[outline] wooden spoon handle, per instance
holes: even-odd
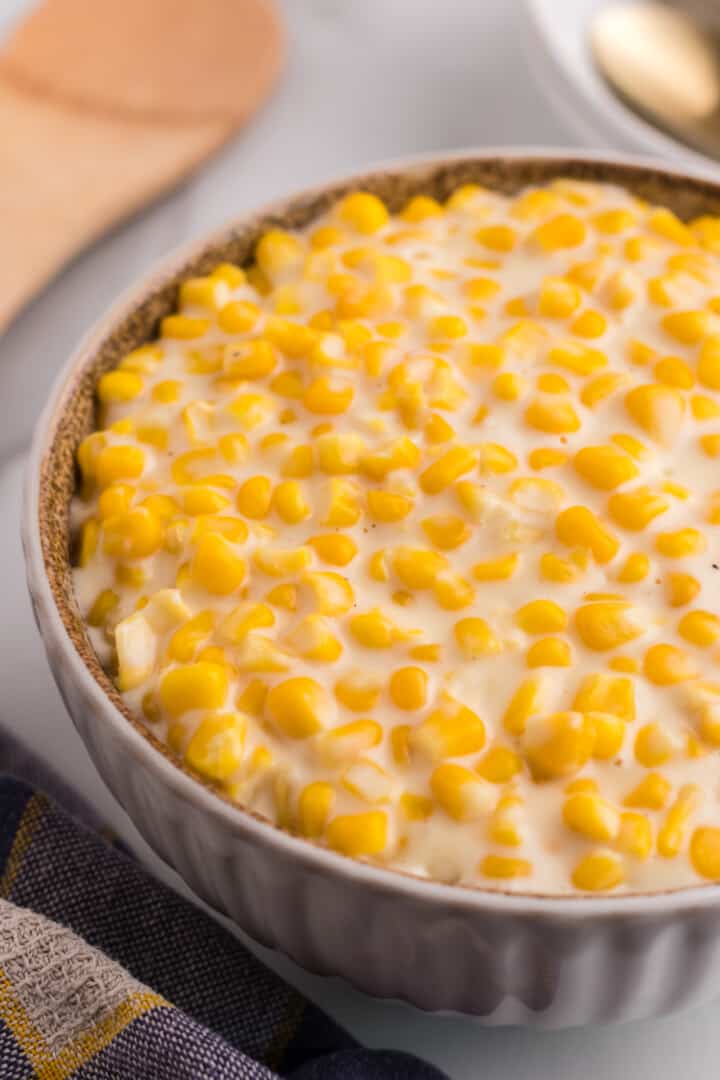
[[[232,126],[229,120],[172,122],[137,120],[95,113],[91,109],[64,105],[16,87],[0,76],[0,206],[2,210],[2,257],[0,261],[0,334],[18,312],[55,274],[60,267],[108,228],[176,184],[179,179],[198,165],[229,136]]]

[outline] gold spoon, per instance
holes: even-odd
[[[642,2],[613,4],[603,8],[595,18],[591,31],[591,46],[595,62],[603,76],[624,102],[655,125],[685,144],[712,157],[720,159],[720,58],[712,37],[691,18],[676,8],[662,3]]]

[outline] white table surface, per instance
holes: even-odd
[[[172,247],[258,202],[371,162],[408,153],[497,144],[573,144],[531,80],[522,47],[523,15],[519,0],[288,0],[284,4],[290,39],[290,62],[274,98],[250,128],[188,187],[169,198],[83,256],[17,320],[0,345],[0,722],[10,725],[94,803],[155,874],[182,890],[180,880],[149,851],[95,772],[65,712],[47,668],[26,595],[18,530],[22,459],[35,420],[53,377],[76,340],[122,288]],[[266,960],[368,1044],[410,1050],[440,1065],[455,1080],[612,1080],[627,1074],[633,1080],[706,1080],[716,1076],[720,1050],[720,1002],[675,1018],[623,1027],[546,1033],[514,1029],[488,1029],[465,1019],[429,1017],[402,1005],[374,1001],[339,981],[310,976],[282,958],[257,948]],[[0,0],[0,32],[25,5],[25,0]],[[10,257],[3,251],[0,206],[0,257]]]

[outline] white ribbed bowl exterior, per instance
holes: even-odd
[[[712,885],[649,896],[543,898],[484,892],[423,881],[346,858],[289,835],[220,800],[158,752],[119,712],[87,670],[63,625],[45,573],[38,524],[39,473],[47,442],[45,431],[71,363],[61,377],[37,435],[28,468],[23,536],[30,592],[49,661],[66,706],[102,777],[148,842],[204,900],[227,915],[259,942],[277,948],[314,973],[343,976],[360,989],[381,997],[400,998],[426,1010],[471,1014],[486,1023],[559,1027],[630,1020],[665,1013],[706,1001],[720,990],[720,887]]]

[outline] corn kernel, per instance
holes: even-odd
[[[660,533],[656,538],[655,546],[659,553],[669,558],[681,558],[701,554],[707,548],[707,540],[701,532],[693,528],[685,528],[672,532]]]
[[[370,235],[378,231],[388,223],[389,217],[386,207],[378,197],[366,192],[354,192],[343,199],[338,207],[339,219],[346,225],[365,235]]]
[[[452,818],[458,821],[473,821],[489,812],[494,799],[492,786],[475,773],[460,765],[446,762],[437,766],[431,775],[430,786],[433,797],[442,809]]]
[[[316,781],[305,786],[300,794],[298,808],[298,822],[301,834],[307,838],[318,839],[323,835],[335,801],[335,791],[329,783],[322,781]]]
[[[583,857],[575,867],[572,874],[572,881],[575,887],[581,890],[593,892],[600,891],[608,891],[623,883],[624,877],[624,868],[621,859],[615,854],[609,851],[597,850]]]
[[[489,854],[483,858],[479,869],[481,874],[492,879],[500,879],[504,880],[530,876],[532,869],[531,863],[525,859],[502,856],[495,854]]]
[[[465,756],[469,754],[479,752],[485,744],[486,739],[485,726],[481,718],[468,707],[461,705],[447,704],[435,710],[419,725],[410,729],[408,736],[408,745],[411,750],[418,753],[432,761],[441,761],[451,757]]]
[[[211,780],[218,782],[224,782],[230,779],[242,763],[246,729],[246,722],[244,717],[236,713],[210,713],[203,717],[191,738],[185,752],[185,761],[192,769]]]
[[[572,660],[572,655],[569,643],[558,637],[551,636],[538,639],[528,650],[526,656],[527,666],[531,668],[547,666],[558,667],[570,667]]]
[[[657,685],[664,686],[686,681],[696,674],[695,665],[691,658],[679,647],[667,644],[657,644],[650,647],[645,654],[643,665],[644,674],[649,681]]]
[[[651,722],[642,727],[635,736],[634,751],[637,762],[647,768],[654,768],[667,762],[673,757],[676,749],[675,743],[665,727],[655,722]]]
[[[543,251],[550,252],[576,247],[584,242],[586,234],[586,226],[580,218],[572,214],[565,213],[556,216],[538,226],[531,235]]]
[[[328,704],[326,695],[321,686],[313,679],[301,676],[288,679],[273,686],[268,692],[265,705],[267,715],[272,724],[283,734],[294,739],[304,739],[319,732],[326,724],[328,716]]]
[[[643,632],[642,627],[633,621],[629,603],[624,601],[608,600],[583,605],[575,612],[575,625],[584,644],[594,651],[606,651],[617,648],[635,639]]]
[[[610,491],[637,476],[639,470],[631,458],[609,445],[586,447],[578,451],[573,460],[573,465],[580,476],[594,487],[604,491]]]
[[[595,741],[595,729],[591,719],[585,714],[578,712],[560,712],[542,716],[532,716],[528,718],[523,736],[523,746],[526,758],[534,778],[539,781],[558,779],[576,774],[585,765],[592,755]]]
[[[515,620],[520,628],[530,635],[560,632],[567,627],[567,614],[558,604],[550,600],[536,600],[525,605],[516,611]]]
[[[507,747],[497,745],[490,748],[475,766],[476,771],[484,779],[496,784],[504,784],[508,782],[522,770],[522,761],[516,752]]]
[[[707,648],[716,643],[720,636],[720,618],[708,611],[696,610],[685,614],[678,624],[678,633],[687,641],[701,648]]]
[[[475,617],[463,619],[456,623],[454,629],[454,636],[458,647],[466,659],[477,659],[483,656],[498,654],[502,649],[502,645],[490,627],[484,619]]]
[[[563,806],[563,822],[573,831],[591,840],[606,843],[616,838],[620,828],[620,814],[609,802],[596,794],[579,792],[568,796]]]
[[[203,661],[199,661],[174,668],[166,673],[161,680],[159,690],[160,702],[164,710],[174,718],[196,709],[215,710],[221,709],[224,704],[228,686],[228,677],[225,669],[220,665]]]
[[[537,430],[552,434],[570,434],[580,429],[580,420],[572,404],[568,401],[552,399],[548,401],[537,397],[527,408],[524,415],[526,423]]]
[[[696,872],[705,878],[715,881],[720,880],[720,829],[712,826],[697,827],[693,832],[690,845],[690,859]]]
[[[375,810],[363,813],[342,815],[332,818],[326,829],[326,839],[329,846],[340,853],[354,857],[366,856],[370,857],[380,855],[387,845],[387,815],[382,811]]]
[[[588,548],[596,562],[604,564],[612,560],[619,550],[619,543],[615,536],[603,525],[591,510],[583,506],[572,506],[561,512],[555,521],[555,529],[558,539],[569,547]]]
[[[650,772],[643,779],[624,800],[624,805],[629,807],[656,810],[661,810],[665,806],[671,790],[670,782],[659,773]]]

